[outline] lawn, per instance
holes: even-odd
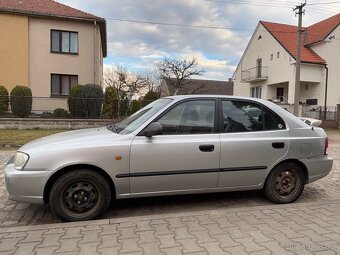
[[[46,136],[54,134],[61,132],[68,131],[63,129],[49,130],[36,129],[30,130],[11,130],[5,129],[7,130],[0,130],[0,149],[4,149],[17,148],[33,140]],[[9,145],[10,147],[7,146]]]

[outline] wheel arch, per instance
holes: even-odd
[[[113,181],[110,175],[104,170],[96,166],[88,164],[77,164],[75,165],[70,165],[60,169],[52,174],[49,178],[44,188],[43,198],[44,204],[47,204],[49,200],[49,196],[53,185],[57,180],[60,177],[64,174],[71,171],[78,169],[87,169],[92,170],[98,173],[103,176],[110,186],[112,198],[115,198],[116,193],[116,189]]]
[[[309,177],[309,173],[307,168],[305,164],[297,159],[286,159],[282,161],[273,166],[271,170],[268,173],[266,177],[266,181],[267,181],[269,174],[278,166],[285,163],[291,162],[296,164],[302,168],[305,179],[305,184],[309,183],[308,182]]]

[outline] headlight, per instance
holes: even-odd
[[[22,170],[26,164],[29,158],[30,157],[26,154],[22,152],[17,152],[14,157],[14,165],[15,169],[20,170]]]

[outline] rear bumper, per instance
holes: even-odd
[[[43,197],[44,187],[49,177],[50,172],[46,171],[24,171],[26,170],[19,171],[14,168],[14,164],[10,164],[5,167],[4,175],[5,179],[5,185],[7,190],[9,194],[9,199],[16,201],[31,203],[36,203],[43,204]]]
[[[328,175],[330,172],[332,168],[333,164],[333,160],[332,158],[325,155],[326,156],[315,157],[301,160],[306,166],[309,174],[308,183],[310,183],[322,178]]]

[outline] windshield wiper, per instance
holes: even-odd
[[[115,133],[117,133],[117,124],[109,124],[106,128],[111,131]]]

